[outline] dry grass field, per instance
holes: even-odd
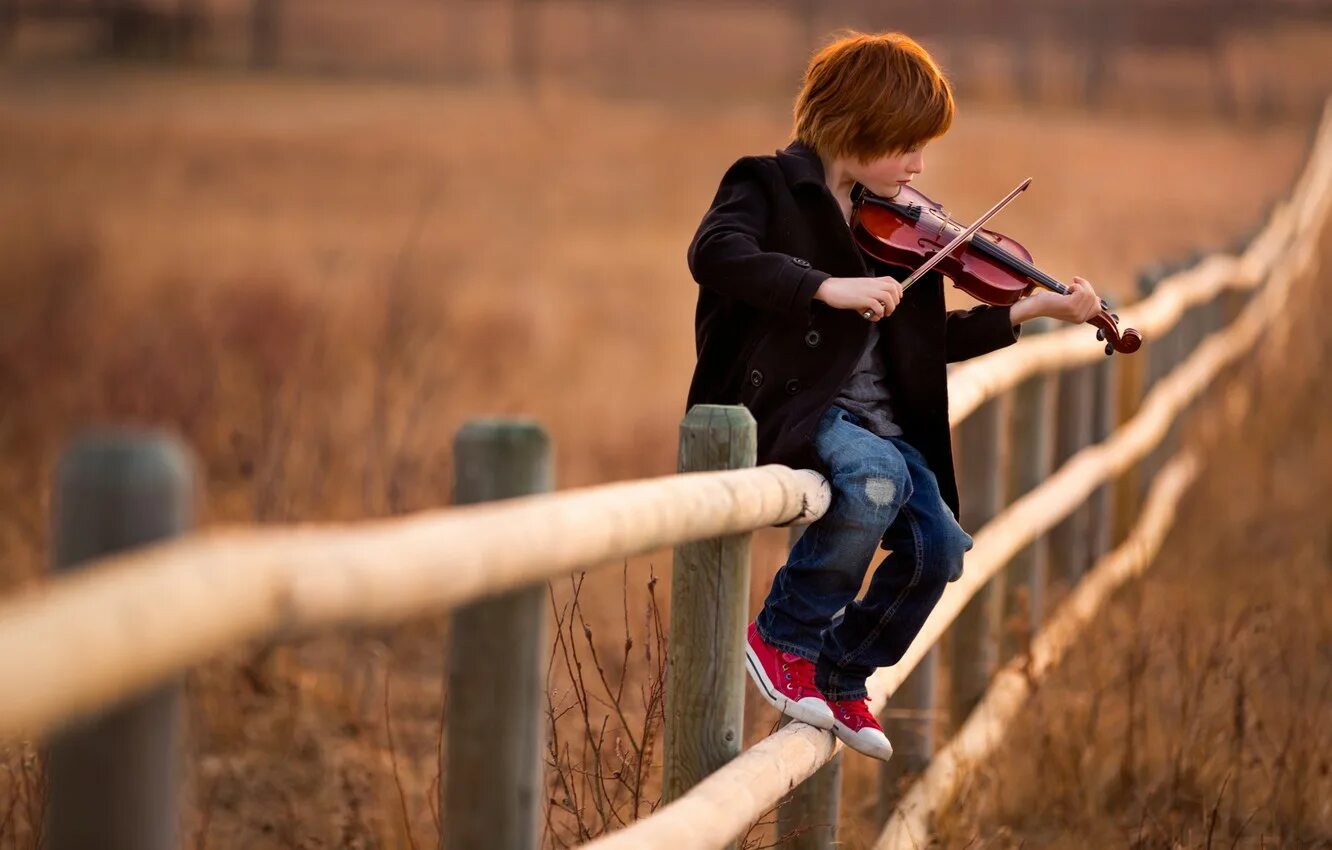
[[[560,488],[671,472],[692,358],[694,289],[683,252],[724,168],[736,157],[786,144],[785,103],[676,106],[604,101],[550,87],[526,96],[510,90],[127,72],[26,71],[0,73],[0,583],[10,593],[39,580],[48,549],[49,477],[60,447],[84,426],[109,421],[159,424],[182,432],[201,458],[204,522],[288,522],[381,516],[450,502],[450,438],[469,416],[534,415],[552,431]],[[443,617],[396,629],[239,650],[190,673],[194,806],[185,830],[197,848],[395,847],[432,845],[442,708],[440,676],[448,625]],[[1120,304],[1134,298],[1136,270],[1150,262],[1229,246],[1258,223],[1269,203],[1285,194],[1306,150],[1303,127],[1236,128],[1193,120],[1028,112],[966,104],[952,133],[930,147],[921,188],[967,219],[1027,175],[1034,187],[994,224],[1024,242],[1043,268],[1064,279],[1082,273]],[[653,806],[657,703],[651,685],[662,660],[659,626],[668,600],[669,552],[570,581],[552,582],[552,607],[562,637],[553,649],[551,699],[559,747],[552,755],[550,846],[565,846]],[[34,847],[41,771],[29,745],[12,744],[0,780],[0,807],[15,799],[0,831],[0,847]],[[630,722],[596,733],[610,710],[600,680],[568,675],[594,651]],[[754,605],[780,561],[782,533],[763,532],[755,543]],[[750,738],[771,727],[772,713],[751,705]],[[864,769],[851,767],[848,800],[857,793]],[[573,768],[597,762],[607,769],[588,777]]]

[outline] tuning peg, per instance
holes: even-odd
[[[1100,302],[1103,309],[1107,309],[1108,310],[1110,306],[1107,300],[1101,297]]]
[[[1098,341],[1105,342],[1104,330],[1098,328],[1096,332],[1096,337]]]
[[[1119,321],[1119,317],[1116,313],[1111,313],[1111,317],[1117,324]]]
[[[1114,353],[1114,349],[1111,344],[1107,343],[1105,347],[1105,353],[1108,357]]]

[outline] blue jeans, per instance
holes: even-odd
[[[807,528],[777,573],[756,625],[767,643],[803,657],[816,664],[815,684],[829,700],[865,698],[865,681],[877,668],[898,663],[940,598],[947,583],[961,577],[963,556],[972,546],[972,538],[962,529],[940,495],[937,480],[918,450],[899,437],[880,437],[861,427],[857,416],[834,405],[821,418],[814,436],[814,449],[830,470],[832,499],[827,513]],[[891,551],[879,564],[862,599],[856,599],[868,567],[881,542]]]

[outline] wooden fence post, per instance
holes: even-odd
[[[1011,454],[1005,503],[1010,503],[1045,481],[1051,472],[1053,449],[1053,419],[1057,377],[1052,374],[1038,374],[1019,384],[1013,391],[1010,433]],[[1026,650],[1031,638],[1040,627],[1044,614],[1045,586],[1048,567],[1048,538],[1042,537],[1021,550],[1009,564],[1004,607],[1003,641],[1000,658],[1001,664]]]
[[[1160,337],[1146,339],[1143,346],[1135,356],[1145,362],[1142,375],[1141,388],[1141,396],[1150,392],[1156,381],[1163,373],[1164,355],[1168,347],[1170,331],[1166,330]],[[1142,271],[1139,276],[1139,290],[1143,298],[1147,298],[1155,292],[1161,281],[1169,272],[1163,264],[1156,264]]]
[[[743,736],[744,674],[743,665],[744,634],[748,621],[751,532],[684,544],[675,549],[671,589],[671,624],[668,648],[662,803],[673,801],[740,752]],[[749,468],[756,463],[756,423],[751,413],[742,406],[695,405],[680,425],[679,472]]]
[[[1175,365],[1177,366],[1189,358],[1214,330],[1214,320],[1217,298],[1213,300],[1196,305],[1181,317],[1181,325],[1185,330],[1186,344],[1181,347]],[[1200,395],[1194,398],[1176,417],[1172,425],[1172,435],[1174,439],[1171,456],[1178,450],[1179,429],[1183,421],[1203,403]]]
[[[1117,426],[1119,368],[1123,359],[1131,355],[1116,354],[1091,366],[1092,404],[1091,443],[1102,443],[1111,436]],[[1112,497],[1113,483],[1108,482],[1096,488],[1088,498],[1088,528],[1086,564],[1091,566],[1112,549],[1114,541],[1114,501]]]
[[[1159,380],[1168,375],[1179,362],[1184,330],[1180,321],[1160,338],[1149,343],[1136,356],[1146,356],[1144,395],[1149,394]],[[1138,500],[1144,498],[1157,472],[1165,460],[1172,452],[1172,430],[1165,435],[1159,444],[1151,449],[1138,464],[1140,471]]]
[[[1112,543],[1116,545],[1126,539],[1137,521],[1141,500],[1143,474],[1141,462],[1129,466],[1115,481],[1113,486],[1112,533]],[[1137,414],[1143,398],[1147,364],[1142,352],[1129,355],[1122,355],[1117,367],[1118,375],[1116,391],[1116,427],[1121,426]]]
[[[60,732],[51,741],[47,762],[50,795],[46,816],[46,848],[57,850],[94,847],[116,850],[173,850],[179,846],[178,824],[182,790],[183,697],[179,676]],[[194,465],[189,451],[173,438],[151,432],[107,431],[78,440],[63,456],[55,476],[54,570],[72,572],[91,559],[181,534],[193,524]]]
[[[984,693],[998,665],[1004,595],[1004,573],[999,572],[973,596],[950,629],[950,723],[954,729],[961,724]],[[979,529],[1001,510],[1006,488],[1004,447],[1009,397],[1002,396],[984,403],[962,422],[957,429],[958,479],[963,521],[972,532]]]
[[[544,700],[549,638],[547,586],[542,582],[457,608],[453,614],[446,688],[449,698],[444,779],[440,787],[441,848],[485,847],[500,850],[532,850],[539,846],[543,794],[542,770],[545,733]],[[550,491],[553,479],[549,438],[539,424],[526,420],[469,420],[454,438],[455,504],[470,504]]]
[[[1054,461],[1056,470],[1091,441],[1093,422],[1093,366],[1083,366],[1060,372],[1058,378],[1058,407]],[[1050,531],[1050,554],[1052,565],[1065,589],[1075,584],[1086,570],[1089,510],[1085,502]]]
[[[1237,319],[1248,303],[1251,292],[1246,290],[1225,289],[1219,297],[1220,303],[1221,321],[1223,325],[1228,325]]]
[[[1228,323],[1226,304],[1227,296],[1230,290],[1224,290],[1207,303],[1206,308],[1208,317],[1204,334],[1209,335],[1222,329]]]
[[[842,753],[839,752],[808,779],[791,790],[791,794],[779,804],[777,815],[777,837],[783,850],[832,850],[837,844],[837,829],[839,814]],[[808,526],[797,525],[790,528],[788,551]],[[781,722],[784,727],[791,720],[784,715]]]
[[[935,753],[938,718],[936,708],[936,685],[941,649],[936,645],[930,649],[892,695],[882,716],[886,733],[894,748],[893,758],[880,766],[880,820],[886,821],[895,809],[910,780],[924,771]]]

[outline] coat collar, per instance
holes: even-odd
[[[793,188],[800,185],[811,185],[822,188],[826,185],[823,165],[818,153],[810,146],[799,140],[794,140],[785,148],[776,152],[776,157],[785,175],[789,185]]]
[[[813,186],[819,189],[826,189],[825,173],[821,158],[813,148],[800,140],[795,140],[783,149],[776,151],[776,158],[782,169],[790,186],[794,188],[802,185]],[[860,183],[854,183],[851,196],[854,201],[858,201],[865,189]]]

